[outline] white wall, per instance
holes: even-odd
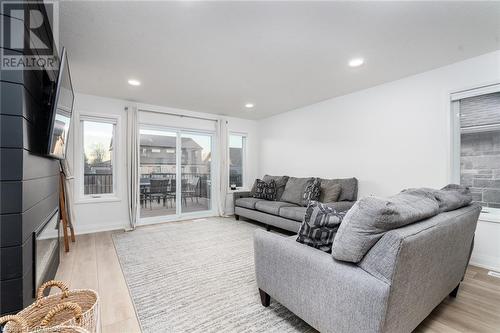
[[[68,152],[68,161],[76,179],[72,181],[72,191],[75,201],[73,212],[75,229],[77,233],[84,233],[125,228],[129,226],[129,221],[127,203],[126,180],[126,114],[125,107],[137,105],[127,101],[77,93],[75,97],[74,115],[70,139],[70,148]],[[78,185],[80,179],[79,170],[82,155],[81,144],[78,139],[80,135],[79,120],[79,114],[102,116],[108,115],[119,119],[116,132],[118,144],[115,146],[117,150],[117,193],[116,198],[105,201],[80,200]],[[258,159],[258,129],[256,121],[227,117],[229,131],[244,133],[248,136],[247,145],[246,182],[250,182],[257,177]],[[211,118],[216,118],[215,115],[203,113],[157,106],[146,105],[142,104],[138,107],[172,113]],[[196,121],[188,118],[172,117],[172,124],[161,124],[174,127],[193,128],[199,125]],[[165,117],[151,113],[147,117],[149,123],[154,122],[155,117]],[[232,195],[228,189],[227,202],[231,204]],[[190,122],[187,126],[186,121]]]
[[[68,161],[72,169],[75,180],[73,180],[73,194],[75,202],[73,213],[73,221],[76,233],[86,233],[107,230],[119,229],[128,226],[129,222],[127,203],[126,180],[126,117],[125,109],[130,103],[126,101],[76,93],[75,99],[74,112],[71,134],[70,151],[68,155]],[[117,183],[117,192],[116,199],[109,201],[87,201],[81,200],[80,190],[78,185],[81,178],[79,172],[82,161],[82,154],[81,143],[79,139],[80,133],[79,118],[81,114],[104,116],[106,115],[118,117],[119,121],[117,125],[115,136],[118,140],[116,147],[117,151],[117,173],[116,177]]]
[[[348,177],[356,176],[359,180],[359,195],[390,195],[408,187],[441,187],[448,183],[450,178],[450,92],[500,82],[500,50],[448,66],[298,109],[260,121],[260,154],[259,174],[286,174],[291,176]],[[488,228],[490,233],[500,240],[500,223]],[[475,240],[478,247],[490,242],[489,238],[480,238]],[[486,255],[499,255],[490,251]]]

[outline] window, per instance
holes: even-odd
[[[115,166],[114,161],[115,157],[114,144],[115,128],[116,124],[114,120],[102,119],[86,119],[81,121],[83,149],[83,192],[84,196],[99,197],[102,195],[113,194],[115,186],[114,177]]]
[[[453,101],[453,109],[456,121],[454,125],[455,129],[455,139],[458,143],[455,148],[455,155],[456,173],[455,177],[462,185],[470,187],[474,201],[480,203],[483,207],[483,214],[500,215],[500,92],[495,92],[478,95],[468,96]]]
[[[246,144],[246,138],[244,135],[232,134],[229,137],[229,184],[230,188],[234,187],[239,188],[243,187],[244,183],[244,167]]]

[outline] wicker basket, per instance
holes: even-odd
[[[98,306],[99,300],[98,295],[95,291],[88,289],[81,289],[69,290],[67,286],[62,282],[53,280],[45,283],[38,289],[36,301],[32,304],[17,314],[22,317],[27,321],[29,331],[33,330],[39,327],[47,314],[56,306],[62,303],[67,302],[76,303],[80,307],[82,312],[79,325],[91,333],[96,333],[99,313]],[[50,320],[50,326],[76,326],[76,320],[74,316],[69,316],[67,311],[65,312],[59,312]],[[43,297],[44,289],[53,286],[58,287],[63,292]],[[10,329],[12,324],[8,323],[4,329]],[[5,332],[12,332],[8,330]]]
[[[8,332],[6,329],[4,332],[17,333],[90,333],[82,327],[74,326],[58,326],[45,328],[41,328],[33,331],[29,331],[29,326],[27,322],[23,317],[16,315],[9,315],[0,318],[0,325],[8,322],[11,327]]]

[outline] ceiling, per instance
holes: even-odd
[[[62,1],[60,5],[60,41],[68,49],[74,87],[79,92],[152,104],[252,119],[259,119],[386,82],[500,49],[500,2],[196,2],[188,1],[172,2]],[[366,63],[356,69],[346,65],[352,57],[363,57]],[[126,81],[131,78],[141,80],[142,86],[132,87]],[[245,109],[244,103],[255,103],[253,110]]]

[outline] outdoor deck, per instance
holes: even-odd
[[[159,204],[157,201],[151,202],[146,202],[146,205],[141,205],[140,212],[140,217],[142,218],[173,215],[176,213],[175,203],[172,199],[171,201],[165,203],[165,207],[161,200]],[[191,198],[187,198],[185,202],[182,202],[182,209],[181,207],[183,213],[190,212],[205,211],[210,209],[209,204],[209,199],[205,198],[193,198],[191,201]]]

